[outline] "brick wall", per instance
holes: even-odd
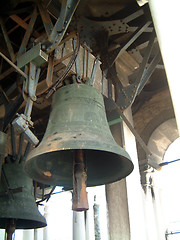
[[[145,102],[140,108],[133,116],[134,122],[134,126],[137,131],[145,142],[146,143],[147,143],[153,131],[161,124],[165,121],[169,119],[174,117],[174,113],[170,95],[169,90],[164,90],[154,95],[150,100]],[[146,157],[145,153],[142,149],[138,143],[137,144],[138,153],[139,161],[140,165],[144,163],[144,159],[146,159]]]

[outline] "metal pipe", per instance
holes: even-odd
[[[179,96],[179,54],[180,56],[179,41],[178,24],[180,21],[180,13],[179,15],[180,4],[179,0],[176,0],[172,2],[168,1],[160,0],[149,0],[149,5],[152,17],[156,32],[163,60],[168,81],[170,91],[174,108],[177,123],[179,134],[180,132],[180,119]]]

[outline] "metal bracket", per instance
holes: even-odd
[[[39,43],[33,47],[28,51],[26,52],[22,55],[18,57],[17,58],[17,66],[20,68],[24,67],[24,66],[30,62],[34,63],[37,67],[44,63],[48,61],[48,56],[44,51],[43,53],[41,43]]]
[[[39,141],[29,128],[30,122],[26,120],[26,116],[23,114],[22,114],[17,117],[19,118],[17,118],[12,122],[13,126],[17,129],[20,134],[23,133],[24,133],[29,142],[33,144],[31,145],[37,145]]]
[[[28,93],[26,100],[27,101],[25,109],[24,114],[18,115],[18,116],[12,123],[15,128],[21,133],[24,133],[29,142],[30,142],[34,145],[37,145],[39,141],[29,128],[33,126],[33,124],[31,120],[31,115],[33,103],[33,101],[36,101],[36,90],[40,73],[40,69],[39,67],[36,71],[36,65],[35,67],[34,63],[30,62],[29,76],[28,79],[24,80],[26,81],[24,85],[23,83],[23,93],[26,98],[26,93]]]
[[[74,13],[80,1],[81,0],[63,0],[62,2],[60,14],[56,22],[55,26],[54,26],[50,35],[48,38],[49,42],[52,43],[51,45],[47,47],[47,53],[48,53],[54,50],[59,44],[64,36],[65,33],[68,27]]]

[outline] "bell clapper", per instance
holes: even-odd
[[[73,199],[72,210],[77,211],[85,211],[89,209],[87,196],[86,187],[86,182],[87,176],[86,172],[85,167],[83,156],[83,150],[81,149],[77,149],[79,150],[75,150],[75,156],[73,164]]]
[[[9,219],[7,220],[6,235],[6,240],[12,240],[12,237],[15,231],[16,227],[15,219]]]

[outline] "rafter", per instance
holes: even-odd
[[[28,25],[25,20],[22,19],[17,15],[14,14],[9,17],[20,26],[26,30],[28,29]],[[34,37],[38,38],[40,35],[37,31],[34,31],[33,33]],[[28,16],[28,20],[30,17],[32,16]]]
[[[37,12],[37,8],[35,7],[31,17],[31,19],[28,25],[28,27],[25,34],[23,39],[19,50],[18,55],[19,56],[24,53],[25,49],[27,45],[31,34],[32,34],[34,25],[38,14]]]
[[[16,25],[8,31],[8,35],[12,33],[14,31],[19,27],[21,26],[18,24]],[[23,21],[25,22],[28,21],[31,17],[31,15],[27,16]]]

